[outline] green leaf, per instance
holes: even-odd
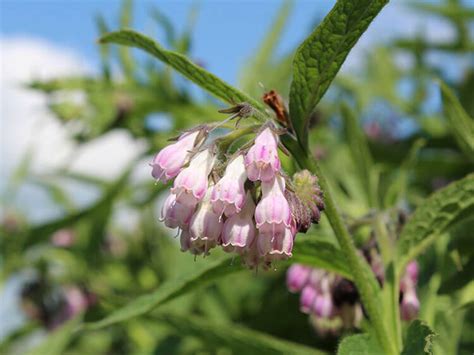
[[[61,355],[65,353],[65,350],[68,345],[70,341],[74,331],[79,324],[82,320],[82,313],[67,322],[48,335],[45,340],[36,347],[27,353],[29,355]]]
[[[201,67],[193,63],[185,56],[179,53],[166,50],[153,40],[139,33],[132,30],[123,30],[107,34],[100,38],[100,43],[114,43],[139,48],[143,50],[172,67],[184,76],[210,93],[228,103],[233,104],[244,102],[250,103],[253,107],[263,112],[265,109],[262,104],[218,78],[218,77],[208,72]]]
[[[254,95],[262,92],[257,82],[261,81],[265,85],[269,84],[263,81],[262,74],[268,72],[268,68],[273,68],[271,60],[284,28],[291,13],[292,3],[291,1],[283,1],[280,9],[266,36],[260,44],[257,52],[252,54],[250,65],[245,67],[245,70],[242,74],[241,87]],[[272,86],[271,89],[275,89]]]
[[[213,261],[206,260],[206,266],[180,278],[171,280],[165,282],[155,291],[149,294],[144,295],[132,301],[123,307],[117,310],[105,318],[97,322],[88,324],[86,328],[91,329],[98,329],[142,315],[147,313],[171,300],[217,279],[241,270],[240,264],[237,260],[232,263],[233,257],[230,256]]]
[[[435,334],[428,326],[419,320],[414,320],[410,325],[407,332],[407,337],[404,348],[401,355],[411,355],[428,354],[432,354],[432,345],[433,338]]]
[[[288,261],[292,263],[299,263],[334,272],[352,281],[352,275],[348,267],[346,259],[339,248],[328,242],[314,240],[314,236],[308,237],[297,237],[293,249],[293,257]]]
[[[195,337],[201,341],[208,347],[215,350],[224,346],[232,350],[232,353],[239,354],[324,354],[322,351],[299,344],[277,338],[255,330],[232,323],[211,321],[207,319],[188,315],[184,316],[179,316],[175,314],[161,314],[157,317],[165,324],[173,328],[181,336],[184,334]]]
[[[375,182],[376,178],[373,173],[373,161],[366,138],[359,124],[355,114],[347,104],[343,103],[341,107],[344,124],[344,131],[346,140],[350,150],[351,155],[359,177],[360,183],[364,186],[368,201],[369,206],[374,207],[377,205],[376,198]]]
[[[418,207],[402,230],[397,247],[398,257],[399,255],[398,269],[402,271],[406,264],[409,260],[413,259],[427,247],[440,235],[449,227],[465,218],[471,216],[474,211],[474,174],[470,174],[464,178],[453,183],[444,188],[437,191],[432,195]]]
[[[384,353],[375,339],[369,334],[360,334],[356,335],[348,336],[343,339],[339,345],[337,355],[378,355]]]
[[[301,45],[295,54],[293,66],[293,80],[290,91],[290,113],[296,133],[303,147],[306,148],[308,144],[308,125],[311,114],[331,83],[352,48],[368,27],[371,22],[389,0],[361,0],[356,2],[351,0],[339,0],[322,22]]]
[[[469,159],[474,160],[474,121],[465,111],[457,98],[448,86],[441,82],[440,85],[444,110],[446,116],[450,124],[450,127],[454,136],[460,147]]]

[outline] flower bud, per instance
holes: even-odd
[[[332,317],[334,313],[335,307],[334,307],[330,292],[326,292],[322,293],[318,293],[316,297],[314,302],[313,309],[312,309],[315,315],[319,317],[328,318]]]
[[[228,219],[224,224],[221,241],[223,249],[226,251],[235,251],[241,253],[244,249],[248,249],[255,239],[256,234],[256,230],[253,219],[253,215],[255,210],[255,205],[252,198],[249,193],[247,193],[245,203],[242,210]]]
[[[159,181],[165,182],[170,179],[176,177],[189,158],[191,151],[194,147],[200,131],[193,132],[188,132],[183,134],[179,137],[178,141],[163,148],[155,157],[151,164],[152,168],[152,176]]]
[[[419,300],[418,300],[415,289],[414,288],[409,288],[403,293],[400,308],[401,318],[406,321],[412,320],[417,316],[420,306]]]
[[[190,221],[196,207],[183,204],[176,201],[176,195],[171,192],[163,204],[161,215],[165,225],[170,228],[177,228],[186,229]]]
[[[258,181],[258,180],[267,182],[273,179],[275,175],[281,168],[281,164],[278,155],[278,139],[275,133],[269,128],[265,128],[256,138],[253,146],[249,150],[245,158],[245,165],[247,170],[248,178],[252,181]]]
[[[214,187],[212,191],[211,200],[214,212],[221,216],[224,212],[227,217],[229,217],[240,211],[245,201],[245,193],[244,184],[247,179],[247,174],[245,168],[243,155],[240,155],[230,162],[227,167],[224,175]]]
[[[292,264],[288,270],[286,276],[286,281],[287,287],[291,293],[295,293],[300,291],[307,284],[311,272],[311,268],[300,264]]]
[[[314,302],[316,298],[317,292],[315,288],[309,284],[303,288],[303,289],[301,293],[300,300],[300,311],[303,313],[309,314],[311,311],[313,307]]]
[[[262,198],[256,208],[255,214],[255,218],[257,226],[261,235],[273,238],[278,234],[280,238],[286,234],[285,229],[289,228],[291,223],[292,218],[289,205],[284,195],[285,185],[284,178],[277,176],[269,182],[262,182]]]
[[[222,230],[223,224],[219,216],[213,212],[213,210],[209,200],[210,198],[210,188],[205,197],[199,206],[195,214],[193,215],[189,225],[190,239],[192,244],[200,245],[204,245],[205,253],[211,248],[215,247],[219,240]]]
[[[418,280],[419,269],[417,261],[413,260],[414,261],[409,262],[406,268],[406,274],[411,280],[414,284],[416,284]]]
[[[214,164],[215,156],[207,149],[196,154],[196,155],[191,161],[188,167],[181,171],[175,179],[173,188],[171,190],[172,193],[176,194],[176,201],[189,206],[194,206],[201,200],[202,200],[208,189],[208,177]]]
[[[323,194],[319,187],[317,177],[313,175],[307,170],[303,170],[293,175],[293,182],[294,192],[289,191],[285,191],[285,196],[289,203],[297,225],[298,231],[305,233],[312,223],[319,223],[321,212],[324,208]]]

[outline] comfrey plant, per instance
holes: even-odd
[[[294,239],[298,231],[306,232],[311,223],[317,223],[324,208],[322,193],[317,182],[317,178],[306,171],[298,172],[290,181],[282,169],[279,154],[279,134],[281,130],[273,122],[269,121],[257,128],[256,137],[228,157],[225,147],[233,144],[236,137],[233,133],[209,142],[209,133],[216,127],[210,126],[201,126],[181,134],[173,144],[167,146],[158,153],[151,164],[153,177],[158,181],[165,182],[174,178],[173,185],[162,209],[162,219],[167,227],[180,229],[181,250],[197,255],[207,255],[211,249],[219,245],[224,251],[238,253],[248,267],[255,268],[261,264],[267,269],[273,261],[291,257]]]
[[[325,162],[325,173],[313,152],[317,142],[310,130],[320,102],[353,46],[388,1],[384,0],[338,0],[332,10],[295,52],[290,70],[292,78],[289,92],[280,91],[288,101],[288,109],[275,91],[270,91],[260,100],[230,85],[194,63],[181,53],[165,49],[152,39],[128,29],[105,34],[99,41],[140,48],[171,67],[216,98],[233,107],[224,111],[253,123],[216,138],[216,125],[204,125],[184,132],[170,145],[157,154],[152,164],[152,177],[162,182],[173,181],[162,211],[162,219],[167,226],[180,229],[181,248],[195,255],[206,255],[219,245],[224,251],[238,254],[249,267],[269,267],[275,260],[288,259],[291,264],[300,254],[310,266],[327,270],[312,278],[311,287],[304,287],[305,311],[314,313],[321,319],[329,319],[339,312],[345,318],[344,304],[356,305],[342,323],[356,325],[362,314],[367,315],[363,328],[368,334],[345,337],[339,345],[339,354],[350,354],[354,348],[381,354],[419,353],[418,349],[430,348],[434,331],[416,319],[405,329],[400,319],[412,319],[420,307],[415,290],[417,269],[410,265],[427,247],[444,238],[449,227],[467,218],[474,205],[474,178],[469,175],[449,185],[422,202],[407,195],[409,179],[407,173],[419,148],[415,143],[406,163],[397,166],[393,175],[386,168],[388,162],[371,155],[379,148],[368,143],[360,125],[359,114],[354,108],[338,101],[332,113],[341,113],[345,134],[340,143],[347,149],[337,149],[345,160]],[[208,261],[202,269],[189,273],[183,283],[172,280],[155,292],[133,301],[94,325],[95,329],[150,312],[168,300],[185,293],[205,281],[214,280],[240,269],[238,265],[230,265],[231,256]],[[322,208],[333,233],[331,244],[316,238],[300,243],[301,238],[295,239],[296,233],[306,231],[312,222],[318,222]],[[378,246],[379,257],[371,259],[358,250],[355,243],[358,237],[367,237],[368,223]],[[414,211],[400,231],[392,228],[389,215],[402,204]],[[444,88],[444,98],[448,103],[447,115],[453,122],[467,117],[453,95]],[[457,139],[472,157],[472,140],[467,130],[454,130]],[[281,153],[288,153],[297,173],[290,177],[282,170]],[[257,69],[250,73],[253,87],[265,79],[258,77],[271,62],[261,63],[259,58]],[[333,294],[341,288],[354,298],[349,300]],[[353,173],[337,170],[347,162]],[[356,217],[368,212],[371,218]],[[341,276],[326,273],[328,270]]]

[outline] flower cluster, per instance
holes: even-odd
[[[228,159],[220,160],[216,145],[205,145],[208,130],[204,127],[182,134],[175,143],[166,147],[157,154],[152,163],[152,176],[159,181],[165,182],[174,178],[173,185],[162,209],[162,219],[167,227],[180,229],[181,250],[190,252],[195,255],[207,255],[210,249],[220,245],[225,252],[234,252],[242,256],[245,263],[252,268],[262,264],[267,267],[275,260],[291,258],[294,239],[298,229],[298,218],[287,197],[296,194],[288,189],[288,183],[282,171],[278,153],[279,141],[278,135],[270,125],[264,125],[256,137],[252,145],[247,149],[240,149]],[[321,193],[318,186],[319,207],[313,206],[317,211],[308,213],[314,216],[311,222],[317,222],[323,205]]]
[[[287,287],[290,292],[295,293],[300,292],[300,311],[310,315],[311,322],[319,335],[338,335],[342,329],[358,328],[364,314],[362,305],[359,301],[359,292],[352,282],[336,274],[294,263],[287,271]],[[418,275],[418,265],[416,261],[412,261],[408,265],[400,283],[400,311],[402,319],[408,321],[416,317],[419,309],[419,303],[416,292],[416,287]],[[379,265],[371,263],[372,268],[377,274]]]

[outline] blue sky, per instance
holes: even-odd
[[[159,39],[163,39],[163,34],[158,32],[148,13],[151,6],[156,6],[164,13],[170,17],[178,30],[184,30],[189,11],[193,4],[198,4],[198,16],[193,36],[194,40],[192,54],[194,58],[205,62],[207,68],[228,81],[235,82],[239,68],[257,47],[269,27],[281,3],[280,1],[204,1],[200,2],[182,1],[139,1],[135,1],[133,28],[155,35]],[[104,15],[110,28],[114,29],[118,28],[118,16],[120,8],[120,1],[92,1],[6,0],[2,0],[1,6],[2,12],[1,32],[3,36],[26,36],[43,38],[65,47],[72,49],[86,58],[94,67],[98,60],[97,45],[95,41],[97,34],[93,17],[99,13]],[[288,51],[295,47],[311,29],[314,22],[323,17],[328,11],[335,1],[322,0],[318,1],[296,1],[288,25],[280,44],[279,51]]]

